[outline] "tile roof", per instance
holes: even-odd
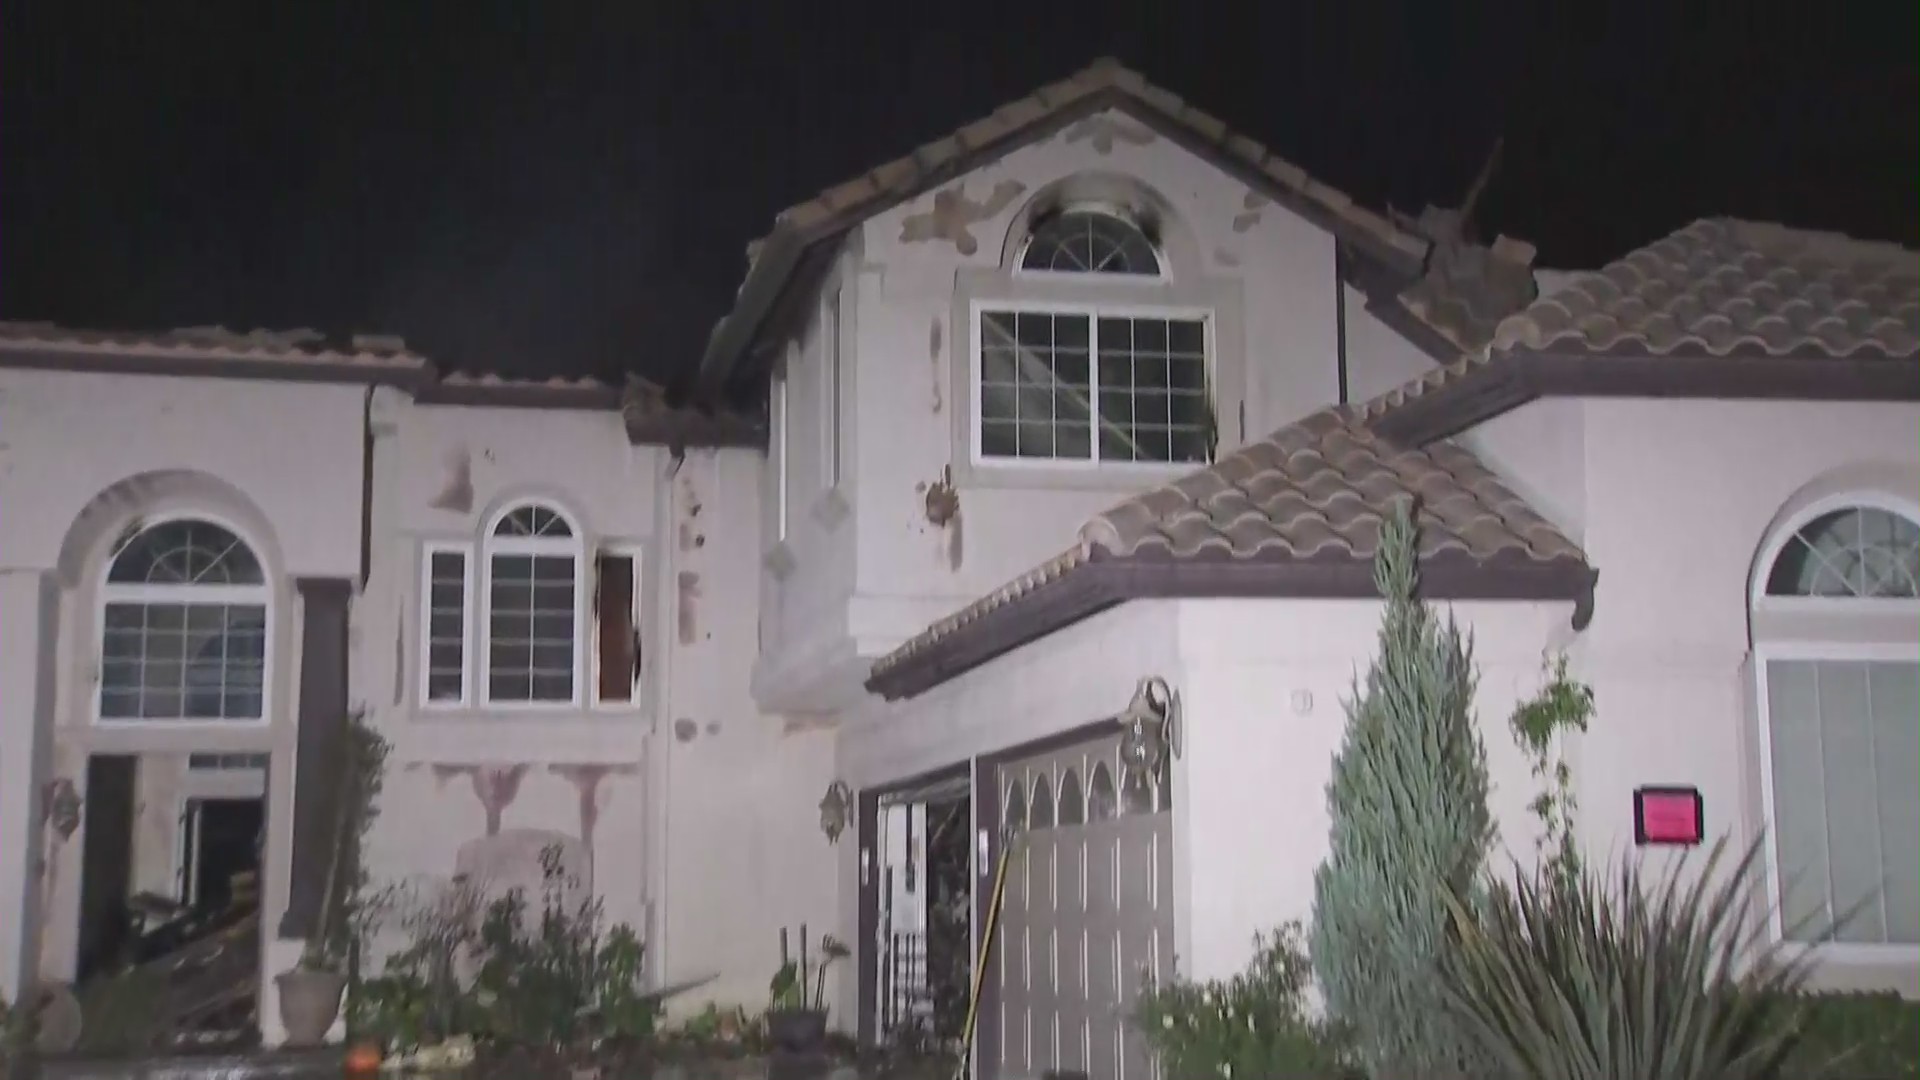
[[[732,311],[715,326],[702,367],[703,377],[723,380],[751,343],[804,249],[834,238],[876,214],[934,188],[1048,134],[1075,119],[1106,108],[1119,108],[1161,133],[1213,158],[1280,204],[1332,230],[1363,249],[1414,270],[1426,253],[1427,241],[1279,157],[1260,142],[1230,129],[1220,120],[1109,58],[1100,59],[1064,80],[1043,87],[911,152],[778,213],[772,233],[748,245],[749,267]]]
[[[269,330],[234,331],[223,327],[195,327],[153,332],[110,331],[68,328],[45,322],[0,322],[0,350],[80,353],[106,356],[251,361],[284,361],[308,364],[335,364],[377,368],[426,369],[426,358],[408,350],[402,338],[361,334],[345,342],[331,341],[314,330],[273,331]]]
[[[1582,385],[1617,374],[1622,383],[1615,393],[1740,397],[1761,394],[1763,368],[1771,397],[1904,396],[1905,368],[1872,370],[1875,364],[1920,358],[1920,253],[1892,244],[1766,223],[1719,218],[1700,220],[1595,271],[1575,274],[1560,288],[1500,321],[1480,348],[1360,407],[1361,414],[1394,437],[1416,441],[1451,433],[1547,391],[1552,384]],[[1848,369],[1860,386],[1840,383],[1841,368],[1799,368],[1799,364],[1844,361],[1867,365]],[[1697,365],[1720,362],[1710,380]],[[1520,367],[1535,372],[1523,380],[1514,375]]]
[[[1593,273],[1584,274],[1500,324],[1492,342],[1495,351],[1519,349],[1602,353],[1624,349],[1657,355],[1725,355],[1748,351],[1776,356],[1920,356],[1920,254],[1889,243],[1862,241],[1838,235],[1728,219],[1698,221]]]
[[[1582,550],[1508,488],[1469,451],[1447,441],[1408,451],[1384,440],[1363,425],[1353,407],[1325,409],[1164,486],[1127,499],[1083,524],[1074,546],[925,630],[873,665],[876,679],[923,655],[990,614],[1020,602],[1080,568],[1106,560],[1364,566],[1377,554],[1381,524],[1402,499],[1416,498],[1421,557],[1484,565],[1557,566],[1586,573]]]

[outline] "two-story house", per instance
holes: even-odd
[[[121,909],[140,891],[203,904],[243,869],[258,875],[260,1023],[274,1037],[271,976],[291,965],[318,912],[329,769],[348,717],[361,711],[394,743],[371,852],[374,878],[430,895],[461,875],[495,889],[536,882],[541,849],[558,844],[581,883],[645,935],[655,980],[713,979],[699,996],[757,1005],[784,926],[834,932],[855,954],[835,993],[835,1025],[877,1040],[918,1022],[950,1034],[984,958],[976,1060],[985,1076],[1028,1076],[1056,1066],[1132,1076],[1145,1060],[1122,1015],[1145,974],[1226,975],[1246,961],[1254,932],[1306,915],[1327,832],[1324,788],[1352,678],[1373,655],[1379,612],[1369,565],[1384,514],[1419,500],[1424,592],[1474,630],[1497,819],[1515,857],[1530,858],[1529,777],[1504,720],[1540,684],[1543,652],[1562,649],[1599,696],[1599,716],[1572,750],[1584,840],[1598,853],[1632,847],[1637,790],[1691,788],[1709,835],[1770,836],[1769,886],[1791,914],[1875,904],[1824,956],[1823,979],[1920,993],[1920,795],[1911,766],[1920,701],[1916,523],[1920,257],[1896,247],[1751,223],[1703,221],[1594,273],[1546,280],[1523,243],[1467,244],[1447,214],[1410,224],[1373,213],[1128,70],[1103,62],[781,214],[681,396],[652,388],[443,375],[398,342],[214,333],[104,335],[16,325],[0,335],[0,627],[0,924],[0,987],[88,975],[118,943]]]

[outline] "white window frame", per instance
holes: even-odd
[[[1768,666],[1777,661],[1920,662],[1920,630],[1911,641],[1870,640],[1846,641],[1786,637],[1771,640],[1763,636],[1753,642],[1752,687],[1755,702],[1753,735],[1757,739],[1764,838],[1762,843],[1769,937],[1788,955],[1810,955],[1835,962],[1920,963],[1920,944],[1839,942],[1807,943],[1787,940],[1783,909],[1784,877],[1772,824],[1776,818]],[[1920,619],[1920,600],[1837,597],[1772,596],[1765,591],[1775,563],[1801,529],[1824,515],[1843,509],[1878,509],[1920,523],[1920,507],[1870,492],[1852,492],[1816,500],[1777,527],[1754,563],[1748,599],[1752,613],[1801,613],[1841,620],[1850,617],[1905,616],[1902,624],[1913,628]]]
[[[820,335],[822,363],[823,470],[824,486],[829,491],[841,486],[843,465],[842,413],[843,367],[842,317],[843,305],[843,290],[836,286],[827,295],[822,305],[820,317]]]
[[[786,372],[775,375],[771,388],[770,417],[770,441],[773,458],[774,483],[775,543],[785,543],[789,534],[789,491],[790,485],[789,452],[789,395]]]
[[[1218,350],[1216,316],[1211,308],[1188,305],[1169,305],[974,299],[969,304],[971,346],[969,359],[970,461],[975,468],[1035,471],[1084,471],[1135,472],[1147,475],[1183,474],[1212,463],[1212,458],[1199,462],[1116,461],[1099,458],[1098,399],[1101,387],[1098,368],[1097,322],[1103,318],[1151,319],[1201,322],[1203,328],[1207,400],[1218,426]],[[983,317],[986,312],[1081,317],[1089,319],[1089,397],[1095,411],[1092,420],[1094,430],[1088,458],[1024,458],[989,456],[983,453]],[[1126,275],[1051,274],[1104,281]]]
[[[92,693],[92,721],[97,727],[155,729],[174,731],[218,730],[227,731],[270,726],[275,707],[275,629],[278,606],[274,595],[273,574],[257,541],[232,521],[216,514],[190,510],[140,518],[138,535],[158,526],[180,521],[203,522],[223,528],[245,545],[262,570],[262,585],[165,585],[112,583],[107,580],[122,549],[109,548],[98,570],[94,625],[89,646],[95,666]],[[257,718],[175,718],[107,717],[103,715],[105,658],[106,608],[113,603],[146,604],[258,604],[263,610],[263,644],[261,678],[261,715]]]
[[[478,623],[479,657],[477,670],[479,705],[493,711],[536,712],[580,708],[586,699],[587,656],[586,639],[591,602],[588,592],[592,581],[586,555],[589,549],[579,519],[553,500],[529,499],[511,502],[486,520],[479,546],[481,562]],[[574,579],[572,623],[572,697],[567,700],[495,700],[491,693],[491,592],[495,555],[550,556],[568,554],[574,559]],[[572,535],[565,537],[501,537],[494,534],[501,521],[515,511],[535,506],[553,513],[566,522]]]
[[[1028,268],[1024,265],[1037,231],[1031,224],[1021,239],[1010,265],[1013,276],[1042,280],[1155,287],[1163,286],[1173,280],[1168,255],[1163,245],[1154,242],[1139,225],[1135,214],[1123,206],[1109,201],[1088,200],[1073,203],[1059,209],[1057,215],[1080,213],[1102,215],[1120,220],[1142,234],[1154,254],[1158,272],[1152,275],[1126,273]]]
[[[476,564],[480,557],[476,545],[468,541],[429,540],[423,543],[419,565],[418,639],[419,653],[417,689],[419,708],[431,711],[452,711],[471,707],[475,699],[476,644],[479,640],[476,622],[478,602],[476,586]],[[437,554],[457,554],[463,556],[463,603],[461,693],[456,700],[435,700],[430,696],[431,658],[432,561]]]
[[[626,701],[605,701],[600,698],[599,687],[602,661],[597,614],[590,607],[587,634],[589,650],[589,673],[592,707],[597,710],[611,712],[636,712],[646,708],[643,698],[649,639],[646,617],[646,568],[643,544],[623,542],[601,545],[596,551],[595,565],[600,555],[630,558],[633,572],[631,602],[633,631],[640,639],[642,674],[633,680],[632,697]],[[594,592],[598,595],[598,584],[596,580]]]

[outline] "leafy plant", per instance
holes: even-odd
[[[1610,881],[1583,868],[1565,888],[1548,876],[1516,872],[1512,886],[1495,886],[1479,914],[1458,897],[1451,901],[1452,920],[1461,942],[1442,962],[1443,985],[1448,1001],[1481,1047],[1515,1080],[1758,1080],[1780,1077],[1802,1033],[1794,997],[1806,977],[1805,960],[1786,956],[1749,920],[1759,843],[1723,875],[1724,840],[1716,844],[1699,872],[1684,858],[1650,887],[1636,858],[1622,858]]]
[[[11,1004],[4,994],[0,994],[0,1078],[5,1076],[7,1067],[23,1062],[32,1048],[37,1032],[36,1011],[27,999]]]
[[[828,970],[833,964],[850,956],[850,950],[831,935],[824,935],[820,941],[822,958],[818,968],[812,967],[808,944],[807,926],[803,923],[799,929],[799,952],[796,959],[789,951],[789,938],[785,928],[780,932],[781,962],[769,984],[771,1011],[826,1011],[825,992]],[[812,998],[808,996],[809,981],[813,984]]]
[[[1476,681],[1470,643],[1450,619],[1444,626],[1417,597],[1417,536],[1411,508],[1403,503],[1383,526],[1374,580],[1386,602],[1377,658],[1347,704],[1347,727],[1327,791],[1331,821],[1329,858],[1316,870],[1311,950],[1313,964],[1331,1016],[1352,1030],[1356,1058],[1377,1078],[1479,1072],[1473,1042],[1443,1006],[1435,979],[1441,958],[1454,944],[1447,899],[1473,891],[1492,839],[1485,754],[1470,709]]]
[[[1220,1080],[1224,1077],[1338,1076],[1342,1071],[1342,1040],[1338,1029],[1311,1016],[1305,1001],[1312,974],[1299,923],[1288,923],[1272,934],[1255,936],[1255,955],[1247,970],[1227,981],[1149,983],[1135,1006],[1131,1021],[1158,1054],[1166,1080]]]
[[[1576,882],[1581,865],[1575,833],[1576,798],[1565,756],[1565,736],[1586,731],[1595,707],[1593,690],[1569,675],[1567,656],[1562,652],[1547,663],[1545,684],[1534,697],[1518,705],[1510,718],[1510,728],[1521,749],[1528,754],[1532,774],[1543,789],[1528,806],[1542,825],[1535,846],[1553,881],[1566,888]]]
[[[298,966],[307,970],[337,971],[345,965],[357,942],[353,928],[364,920],[356,916],[369,882],[362,853],[378,813],[378,801],[384,782],[385,764],[391,748],[387,740],[367,722],[364,711],[356,712],[348,723],[345,759],[342,765],[342,797],[336,819],[317,928],[303,949]]]
[[[392,1050],[409,1051],[473,1031],[473,1008],[459,975],[459,965],[479,943],[473,924],[483,899],[477,889],[465,881],[457,881],[449,888],[424,900],[408,891],[396,902],[409,943],[387,959],[382,973],[353,987],[347,1004],[351,1028],[379,1041]]]
[[[161,1043],[163,1006],[167,989],[165,976],[151,968],[135,967],[107,977],[94,979],[78,989],[77,996],[81,1014],[81,1028],[77,1051],[88,1056],[121,1057],[153,1051]]]
[[[1889,992],[1808,994],[1799,999],[1801,1040],[1790,1058],[1788,1075],[1795,1077],[1846,1077],[1852,1080],[1903,1080],[1920,1077],[1920,1004]]]

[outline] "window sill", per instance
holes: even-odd
[[[1138,492],[1152,489],[1208,467],[1212,463],[1114,463],[1062,466],[1049,463],[1007,464],[966,460],[955,463],[953,480],[956,486],[995,489],[1027,489]]]

